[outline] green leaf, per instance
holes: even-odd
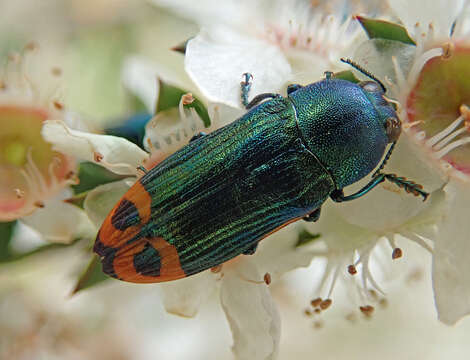
[[[96,186],[120,180],[125,178],[126,176],[119,175],[115,174],[101,166],[98,165],[91,162],[82,162],[79,166],[79,170],[78,177],[81,182],[77,185],[73,185],[72,188],[75,194],[81,194],[85,192],[95,188]]]
[[[157,100],[156,113],[170,109],[178,107],[182,96],[188,94],[188,92],[175,86],[166,83],[159,78],[159,95]],[[199,100],[193,96],[193,100],[191,103],[185,104],[185,108],[194,108],[196,112],[202,120],[205,127],[209,127],[211,123],[209,115],[207,109],[203,103]]]
[[[355,83],[359,83],[360,81],[360,80],[356,78],[353,72],[349,70],[345,70],[345,71],[338,72],[333,74],[333,76],[334,78],[346,80]]]
[[[8,259],[11,255],[10,248],[10,244],[14,231],[17,222],[15,221],[11,221],[13,222],[0,222],[0,262],[2,262]]]
[[[356,18],[360,23],[366,32],[369,38],[371,39],[375,38],[391,40],[402,42],[408,44],[416,45],[414,41],[410,37],[406,30],[403,26],[382,20],[378,20],[366,18],[361,16],[356,16]]]
[[[321,233],[320,235],[319,233],[313,234],[304,229],[302,229],[298,235],[298,239],[296,244],[295,247],[298,247],[303,246],[307,244],[309,244],[318,239],[321,237]]]
[[[110,279],[110,277],[106,275],[102,272],[101,264],[98,256],[93,255],[93,257],[80,277],[75,287],[72,292],[72,296],[73,295],[80,291],[98,284],[106,280]]]

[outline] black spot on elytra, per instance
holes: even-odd
[[[107,246],[102,243],[100,239],[100,234],[98,233],[94,246],[93,251],[101,257],[102,269],[104,273],[115,278],[117,277],[114,268],[113,263],[117,249]]]
[[[126,199],[123,199],[114,213],[111,219],[112,225],[118,230],[123,231],[127,228],[135,224],[140,222],[140,217],[139,219],[138,211],[134,203]]]
[[[148,276],[160,276],[160,269],[161,265],[159,252],[148,243],[147,243],[144,248],[140,253],[134,255],[133,261],[136,272]]]

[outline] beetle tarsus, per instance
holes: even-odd
[[[243,106],[247,107],[249,103],[248,98],[249,92],[251,88],[253,76],[249,73],[245,73],[244,72],[243,77],[244,80],[240,82],[241,88],[241,99]]]
[[[256,244],[251,245],[248,249],[243,252],[244,255],[253,255],[255,253],[258,246],[258,242],[254,243]]]
[[[196,134],[190,139],[189,143],[190,142],[192,142],[207,135],[207,134],[203,132],[200,132]]]
[[[247,110],[251,109],[252,108],[260,103],[264,100],[268,99],[272,99],[282,97],[281,95],[273,93],[263,93],[256,96],[252,100],[252,101],[245,106]]]
[[[315,222],[319,220],[321,212],[321,208],[318,208],[303,218],[304,221],[311,222]]]
[[[304,86],[297,84],[291,84],[289,85],[288,85],[287,89],[287,93],[288,95],[298,90]]]

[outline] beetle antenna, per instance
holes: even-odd
[[[396,141],[394,141],[390,147],[385,157],[380,166],[374,173],[372,176],[373,178],[379,175],[380,171],[384,168],[392,153],[396,144]]]
[[[350,59],[346,58],[341,58],[340,60],[343,62],[348,64],[376,82],[380,85],[384,93],[386,93],[386,89],[383,83],[376,77],[366,70],[356,63]]]

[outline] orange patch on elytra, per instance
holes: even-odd
[[[136,207],[139,213],[142,225],[146,223],[150,220],[151,210],[151,196],[140,182],[139,179],[128,191],[124,196],[127,199],[133,203]]]
[[[153,283],[173,280],[185,277],[186,275],[181,266],[176,248],[159,236],[154,238],[142,238],[134,243],[125,245],[118,250],[113,261],[114,272],[119,279],[130,282],[139,283]],[[160,256],[160,275],[156,276],[144,275],[137,272],[134,266],[134,256],[143,251],[148,242],[156,250],[157,250]]]
[[[104,221],[100,230],[100,239],[103,244],[109,247],[117,248],[138,234],[142,225],[147,223],[150,219],[151,211],[151,197],[140,182],[138,180],[116,204]],[[124,199],[125,199],[133,203],[139,213],[140,223],[139,225],[131,226],[123,231],[120,230],[113,226],[112,221],[113,216]]]
[[[161,237],[157,237],[149,239],[150,244],[159,252],[161,258],[160,261],[161,262],[160,273],[161,281],[165,281],[177,279],[181,278],[186,276],[181,266],[179,256],[176,247],[170,244]]]

